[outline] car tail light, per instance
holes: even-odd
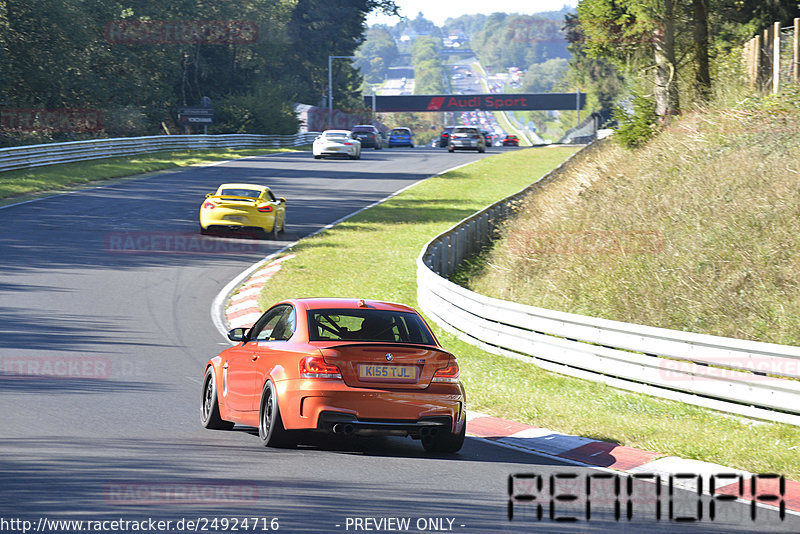
[[[454,362],[447,367],[439,369],[435,372],[431,382],[438,382],[453,383],[458,382],[459,374],[459,368],[458,363]]]
[[[337,366],[326,363],[322,357],[316,356],[309,356],[300,360],[300,374],[302,378],[317,379],[342,379],[341,371]]]
[[[268,213],[273,211],[273,206],[269,204],[263,204],[265,205],[258,206],[257,210],[260,212],[264,213]]]
[[[344,142],[344,145],[349,146],[351,146],[355,144],[351,142],[350,142]]]
[[[203,208],[206,209],[214,209],[216,206],[213,202],[207,201],[205,203],[204,201]]]

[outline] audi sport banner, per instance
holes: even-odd
[[[478,109],[488,111],[521,110],[565,110],[581,108],[585,106],[586,97],[585,93],[537,93],[519,94],[509,93],[499,94],[443,95],[427,95],[375,96],[375,111],[388,112],[454,111],[470,111]],[[372,108],[372,96],[364,96],[365,107]]]

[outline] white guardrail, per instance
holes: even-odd
[[[0,149],[0,171],[28,168],[53,164],[122,156],[166,150],[202,150],[224,148],[250,148],[299,146],[312,143],[319,133],[309,132],[285,136],[277,135],[236,134],[216,135],[170,135],[104,139],[23,146]]]
[[[447,280],[463,259],[477,252],[491,241],[497,229],[534,185],[465,219],[427,244],[417,259],[418,302],[421,309],[439,326],[460,338],[489,352],[530,362],[548,370],[625,389],[714,409],[728,413],[800,426],[800,347],[728,338],[626,323],[533,307],[479,295]],[[555,177],[563,165],[538,181]]]

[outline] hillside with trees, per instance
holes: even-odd
[[[680,112],[724,96],[729,86],[729,79],[740,74],[741,46],[745,39],[775,21],[790,23],[793,17],[800,16],[800,7],[797,2],[786,0],[695,0],[684,2],[673,0],[580,0],[576,15],[568,15],[566,27],[572,61],[571,78],[589,93],[592,107],[607,107],[631,95],[635,101],[628,110],[636,110],[633,114],[620,112],[623,121],[654,123],[656,118],[663,123]]]
[[[393,0],[351,0],[342,3],[319,0],[243,0],[239,2],[169,2],[146,0],[10,0],[0,3],[0,107],[15,109],[97,109],[102,113],[104,130],[99,135],[115,136],[163,133],[165,126],[174,131],[177,107],[199,104],[202,97],[209,97],[215,109],[214,132],[293,133],[298,128],[290,103],[320,104],[327,90],[328,55],[352,55],[363,40],[366,16],[372,11],[397,12]],[[334,62],[334,91],[340,107],[360,107],[361,75],[346,61]],[[79,135],[44,131],[29,133],[2,131],[1,144],[72,139]],[[205,32],[208,21],[229,21]]]
[[[490,66],[500,69],[515,67],[526,69],[531,65],[541,63],[549,59],[570,57],[567,47],[567,41],[561,30],[563,23],[563,19],[556,20],[544,17],[521,15],[510,15],[503,13],[493,13],[486,20],[481,30],[477,31],[470,41],[471,46],[484,66]]]

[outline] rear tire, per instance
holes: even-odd
[[[215,374],[213,366],[210,366],[207,370],[204,378],[201,411],[201,422],[204,427],[209,429],[224,430],[229,430],[234,427],[234,423],[222,420],[220,416]]]
[[[264,386],[262,393],[259,412],[259,437],[263,445],[268,447],[289,448],[296,446],[289,433],[284,427],[281,418],[275,386],[268,380]]]
[[[320,159],[323,157],[320,155],[314,155],[314,159]]]
[[[461,449],[465,440],[466,422],[462,426],[462,430],[455,434],[448,432],[436,435],[435,437],[427,439],[423,438],[422,443],[424,449],[429,452],[448,453],[456,453]]]
[[[452,153],[454,152],[454,148],[452,147],[448,147],[448,152]]]

